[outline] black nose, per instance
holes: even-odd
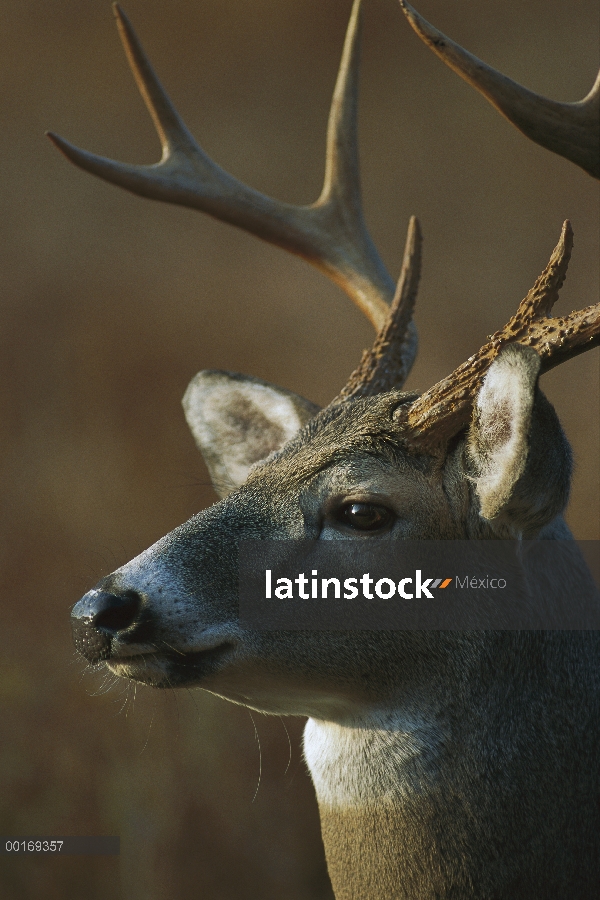
[[[128,591],[120,595],[96,589],[87,593],[74,607],[71,614],[72,631],[76,649],[90,662],[97,662],[108,659],[111,654],[112,638],[133,626],[139,618],[142,602],[141,598],[135,591]]]

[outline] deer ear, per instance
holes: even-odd
[[[319,407],[292,392],[279,388],[253,377],[218,371],[202,371],[193,378],[188,387],[182,401],[187,422],[207,465],[216,492],[223,498],[244,483],[252,466],[289,441],[303,425],[319,411]]]
[[[482,517],[495,524],[508,525],[511,531],[531,537],[563,510],[567,502],[571,470],[570,449],[552,406],[537,387],[541,359],[533,349],[517,344],[507,346],[490,367],[478,393],[467,445]]]

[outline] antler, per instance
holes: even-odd
[[[277,201],[250,188],[221,169],[197,144],[176,111],[154,72],[126,16],[116,3],[114,9],[121,38],[133,73],[162,143],[162,160],[151,166],[124,164],[86,152],[50,132],[49,138],[74,163],[85,170],[142,196],[196,208],[246,230],[307,260],[340,286],[378,329],[385,323],[394,293],[394,285],[365,227],[361,202],[356,120],[359,60],[360,14],[361,0],[355,0],[347,32],[328,123],[325,178],[320,198],[310,206],[297,206]],[[403,372],[407,373],[416,354],[416,329],[408,319],[404,334],[396,334],[396,356]]]
[[[429,23],[405,0],[400,0],[400,5],[415,32],[446,64],[487,98],[491,104],[525,135],[542,146],[570,160],[596,178],[600,178],[600,71],[592,89],[583,100],[573,103],[556,102],[534,93],[495,70],[465,50]]]
[[[422,236],[418,219],[413,216],[409,223],[402,268],[395,295],[386,319],[379,332],[371,349],[364,352],[358,367],[354,370],[345,386],[332,404],[351,398],[365,397],[402,387],[409,373],[405,363],[406,350],[408,342],[407,330],[412,319],[421,271],[422,245]]]
[[[516,342],[533,347],[541,358],[540,374],[600,344],[600,302],[563,317],[551,317],[550,313],[565,279],[573,243],[573,233],[568,219],[564,223],[560,239],[545,270],[519,306],[517,312],[502,329],[494,334],[487,343],[449,376],[436,384],[411,405],[400,407],[395,415],[405,431],[407,444],[417,452],[434,452],[467,425],[470,419],[473,402],[484,375],[493,361],[507,344]]]

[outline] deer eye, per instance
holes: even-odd
[[[380,530],[390,525],[393,518],[393,513],[388,509],[382,505],[366,502],[361,502],[356,501],[345,504],[336,513],[336,517],[339,522],[356,530],[363,531],[373,531]]]

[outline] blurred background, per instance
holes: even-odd
[[[42,135],[48,127],[89,150],[133,163],[157,161],[159,145],[125,62],[107,0],[1,0],[0,355],[2,498],[0,673],[0,834],[120,834],[121,858],[0,859],[0,898],[156,900],[201,896],[206,900],[296,900],[329,896],[314,795],[300,755],[301,720],[267,719],[199,692],[165,692],[108,684],[73,655],[68,618],[70,606],[100,578],[216,499],[183,418],[180,401],[189,379],[201,368],[221,368],[260,376],[325,405],[337,392],[372,338],[371,328],[340,291],[299,260],[202,214],[137,198],[80,172],[65,161]],[[393,0],[368,0],[365,11],[360,110],[360,135],[366,219],[389,270],[397,276],[409,215],[419,214],[425,237],[424,269],[416,315],[422,347],[408,387],[424,389],[448,373],[506,321],[544,267],[567,216],[575,229],[575,250],[559,309],[564,312],[596,302],[598,290],[598,195],[596,183],[575,166],[528,142],[420,43]],[[126,10],[188,126],[219,164],[258,189],[290,202],[309,203],[320,193],[326,121],[351,0],[127,0]],[[459,0],[421,0],[418,10],[450,36],[527,87],[558,100],[579,100],[591,89],[598,64],[598,12],[595,0]],[[599,355],[597,349],[555,370],[542,379],[574,448],[576,468],[568,520],[578,539],[599,538]]]

